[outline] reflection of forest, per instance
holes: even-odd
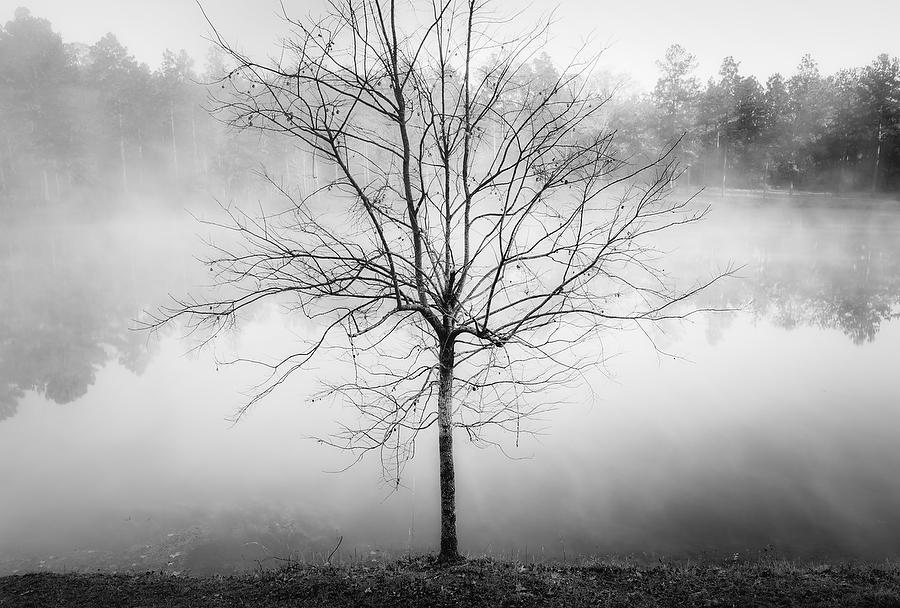
[[[847,261],[843,264],[800,266],[796,263],[758,272],[759,282],[754,286],[753,309],[756,314],[769,317],[783,327],[790,328],[800,324],[826,328],[838,328],[857,344],[874,340],[883,321],[900,315],[900,265],[896,257],[889,258],[893,265],[893,272],[886,272],[888,264],[882,258],[874,262],[864,253],[862,262]],[[873,266],[879,268],[873,279]]]
[[[95,373],[111,360],[138,374],[149,360],[147,335],[130,330],[130,325],[141,309],[151,304],[165,282],[165,267],[172,264],[163,252],[171,248],[164,230],[152,240],[139,223],[75,223],[40,225],[34,223],[4,227],[4,245],[0,257],[0,280],[4,286],[4,297],[0,299],[0,419],[12,416],[25,392],[34,391],[58,403],[68,403],[84,395],[95,380]]]
[[[727,251],[732,260],[745,265],[740,272],[741,279],[724,283],[702,297],[705,304],[746,309],[757,318],[764,318],[786,329],[803,326],[840,330],[856,344],[874,340],[883,322],[900,316],[900,207],[892,211],[845,208],[837,209],[780,209],[776,218],[760,213],[758,224],[744,223],[742,231],[735,235],[735,245],[740,248]]]
[[[113,361],[138,374],[149,361],[148,335],[128,329],[141,310],[163,303],[167,293],[183,294],[200,280],[192,272],[202,270],[185,248],[198,246],[195,221],[185,225],[162,219],[89,221],[62,219],[5,226],[0,259],[0,282],[4,287],[0,305],[0,420],[15,414],[19,400],[30,390],[63,404],[85,395],[100,368]],[[745,265],[736,280],[725,281],[700,296],[695,305],[741,308],[786,328],[801,326],[839,329],[857,344],[873,340],[886,320],[900,316],[900,211],[892,209],[875,212],[851,208],[791,207],[784,201],[750,202],[728,198],[717,205],[709,220],[696,227],[695,239],[687,232],[678,235],[680,250],[686,249],[693,266],[701,269],[731,261]],[[711,338],[728,318],[714,317]]]

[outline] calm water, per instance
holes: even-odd
[[[613,357],[587,386],[564,396],[574,402],[538,423],[539,436],[505,444],[514,459],[458,441],[459,527],[464,551],[538,559],[612,552],[672,556],[776,554],[878,559],[900,556],[900,429],[900,204],[805,197],[767,199],[712,198],[710,219],[661,244],[672,251],[672,272],[686,284],[732,262],[743,265],[738,277],[702,295],[697,304],[738,310],[660,326],[648,338],[637,330],[609,336],[603,346]],[[258,370],[216,364],[217,356],[272,352],[310,331],[307,320],[286,318],[275,308],[260,311],[234,334],[197,353],[170,331],[154,338],[127,330],[141,310],[208,279],[192,256],[202,252],[197,236],[206,232],[187,217],[145,217],[139,220],[73,221],[15,226],[4,240],[0,270],[0,535],[0,571],[86,567],[219,571],[256,566],[254,559],[272,556],[322,557],[343,535],[342,556],[382,551],[429,550],[437,541],[436,453],[427,436],[399,491],[381,482],[374,460],[337,475],[347,458],[308,438],[327,433],[341,412],[308,401],[327,365],[295,378],[234,427],[227,421],[259,376]]]

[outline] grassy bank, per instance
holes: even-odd
[[[529,565],[481,559],[450,567],[440,567],[427,557],[384,564],[361,564],[330,566],[292,565],[276,570],[239,576],[195,578],[158,573],[126,574],[77,574],[35,573],[0,578],[0,607],[37,607],[68,606],[199,607],[249,606],[255,607],[410,606],[557,606],[561,607],[606,606],[900,606],[900,566],[893,564],[867,565],[800,564],[782,561],[719,564],[661,563],[650,566],[604,561],[581,566]]]

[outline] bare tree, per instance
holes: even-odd
[[[220,81],[216,112],[233,126],[292,137],[312,162],[305,189],[271,179],[287,204],[253,214],[230,210],[226,227],[238,235],[239,247],[220,246],[209,264],[218,271],[215,298],[178,300],[152,318],[153,328],[179,318],[210,336],[230,325],[240,311],[273,299],[321,323],[317,338],[298,352],[264,363],[271,373],[237,417],[326,349],[339,348],[352,372],[335,374],[320,396],[339,398],[358,409],[358,424],[345,426],[324,441],[357,454],[380,453],[386,476],[397,483],[422,431],[436,425],[440,463],[440,560],[458,560],[453,449],[453,429],[462,429],[474,442],[493,443],[490,426],[521,434],[524,422],[555,405],[537,397],[550,386],[581,379],[582,371],[603,361],[599,342],[605,330],[692,314],[680,303],[722,275],[676,292],[646,237],[701,218],[705,210],[667,196],[677,172],[670,150],[642,165],[617,156],[613,131],[603,127],[606,96],[589,89],[595,56],[556,70],[540,54],[550,20],[515,38],[499,36],[508,23],[496,17],[481,0],[435,0],[398,4],[393,0],[331,0],[329,15],[321,20],[288,20],[293,29],[278,61],[257,63],[213,32],[235,67]]]

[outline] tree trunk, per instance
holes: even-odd
[[[195,176],[198,171],[199,165],[199,158],[200,158],[196,127],[195,112],[194,105],[191,108],[191,125],[192,131],[193,155],[193,169]]]
[[[45,165],[42,170],[42,196],[44,202],[49,202],[50,198],[49,179],[47,170]]]
[[[438,424],[438,437],[440,484],[441,528],[439,562],[452,562],[460,560],[456,524],[455,483],[452,430],[452,389],[455,360],[455,345],[450,341],[441,343],[439,359]]]
[[[728,158],[727,151],[727,144],[723,148],[723,157],[722,176],[721,191],[723,198],[726,194],[727,180],[727,162]]]
[[[170,102],[170,120],[171,132],[172,150],[173,166],[176,179],[179,177],[179,170],[175,127],[174,118],[174,106],[172,102]]]
[[[881,119],[879,121],[876,137],[876,146],[872,184],[871,188],[872,192],[876,192],[878,188],[881,151],[882,147],[883,127]]]
[[[8,135],[6,138],[6,150],[7,154],[0,156],[0,192],[5,192],[7,187],[6,180],[6,174],[4,168],[6,162],[6,158],[9,158],[11,164],[12,160],[11,146]]]
[[[120,144],[120,157],[122,177],[123,191],[126,196],[128,193],[128,181],[124,133],[122,113],[120,111],[119,116]]]
[[[140,185],[143,186],[144,182],[144,173],[145,169],[143,149],[143,145],[142,130],[138,129],[137,133],[138,139],[138,180]]]

